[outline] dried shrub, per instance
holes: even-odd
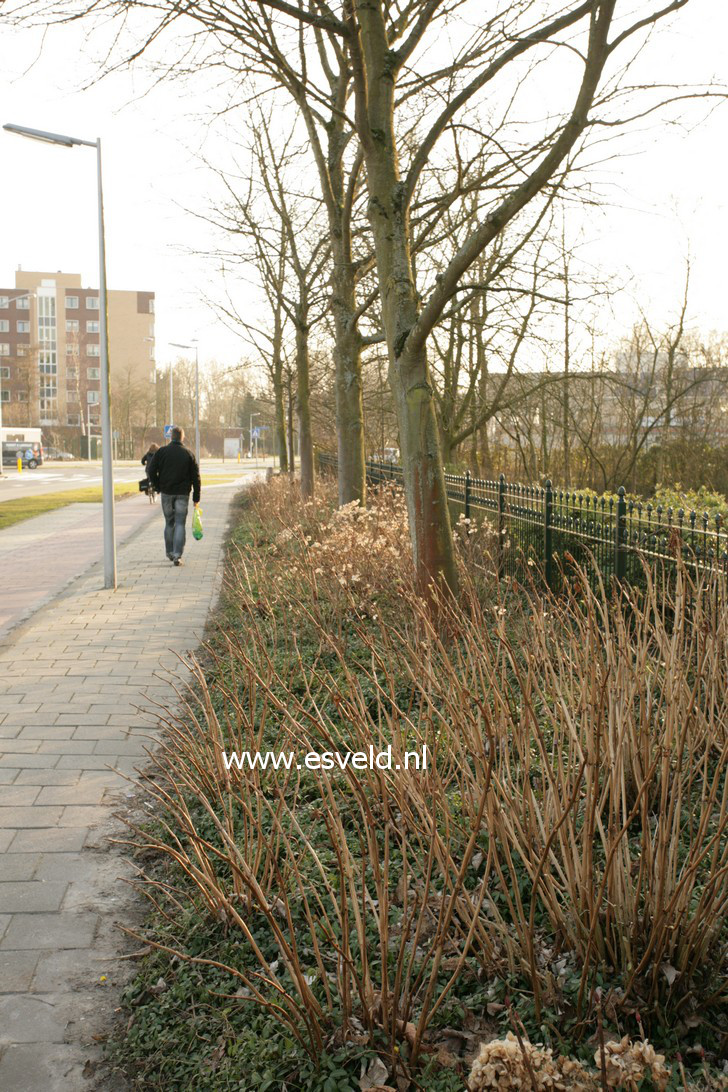
[[[182,908],[192,900],[241,939],[240,959],[223,967],[239,984],[235,999],[274,1011],[313,1058],[331,1041],[375,1046],[397,1078],[408,1079],[431,1049],[430,1031],[464,977],[495,983],[516,979],[532,991],[538,1023],[544,1008],[589,1020],[596,980],[606,982],[606,1005],[616,1020],[638,1002],[684,1018],[696,1009],[699,976],[714,971],[713,1002],[725,995],[725,909],[728,904],[728,656],[728,611],[715,609],[714,589],[693,584],[684,570],[666,600],[650,582],[640,602],[620,601],[576,572],[577,593],[559,598],[504,592],[495,581],[473,583],[464,564],[461,601],[443,601],[435,613],[415,595],[409,578],[404,512],[398,495],[382,489],[367,512],[350,506],[333,516],[328,485],[304,505],[283,481],[252,493],[260,535],[234,559],[228,584],[228,626],[211,645],[212,672],[196,669],[181,717],[167,717],[168,733],[147,784],[161,806],[163,832],[145,844],[173,858],[187,879],[176,885],[147,877],[150,897]],[[428,749],[427,770],[226,770],[221,751],[368,751],[370,744],[403,767],[405,753]],[[629,1054],[616,1044],[610,1064],[615,1071]]]

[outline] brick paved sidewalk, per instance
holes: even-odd
[[[179,667],[178,656],[196,647],[220,584],[222,543],[233,486],[203,492],[204,538],[199,544],[189,534],[184,567],[176,568],[164,558],[161,513],[119,550],[120,588],[114,593],[101,590],[99,567],[72,587],[72,591],[19,627],[0,649],[0,1091],[12,1092],[74,1092],[95,1086],[88,1078],[101,1051],[93,1036],[104,1033],[128,964],[115,959],[123,942],[115,923],[136,911],[128,887],[119,877],[130,874],[130,863],[107,841],[125,830],[112,813],[131,788],[120,775],[143,763],[152,721],[135,708],[153,700],[175,702],[169,674]]]
[[[103,556],[103,527],[101,503],[70,505],[0,530],[0,640],[4,639],[12,628],[54,598]],[[115,515],[117,548],[149,520],[160,507],[150,505],[146,497],[139,496],[117,501]]]

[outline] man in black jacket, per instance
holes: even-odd
[[[161,494],[162,509],[165,519],[164,538],[167,557],[177,566],[181,565],[186,536],[186,521],[189,503],[189,494],[192,489],[193,503],[196,507],[200,502],[201,486],[199,468],[195,458],[183,445],[184,431],[176,426],[171,429],[171,442],[156,452],[147,470],[154,489]]]

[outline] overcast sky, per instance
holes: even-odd
[[[186,98],[178,86],[163,85],[140,97],[148,81],[127,71],[83,91],[78,87],[92,75],[98,44],[87,44],[81,23],[52,32],[41,53],[39,31],[0,31],[0,119],[103,141],[109,286],[113,288],[152,290],[157,294],[157,360],[163,364],[173,352],[166,343],[199,338],[201,358],[234,363],[244,350],[241,342],[215,319],[203,299],[222,291],[212,262],[185,252],[189,246],[202,249],[209,244],[208,230],[184,209],[206,209],[212,181],[193,153],[203,144],[213,160],[225,161],[221,139],[200,120],[200,86]],[[690,248],[693,264],[690,318],[701,330],[726,330],[728,215],[728,109],[720,109],[694,130],[673,126],[632,137],[623,147],[630,153],[610,168],[615,206],[591,213],[584,229],[589,246],[581,253],[604,273],[633,274],[632,293],[618,308],[615,339],[631,317],[635,298],[660,322],[675,312],[682,288],[685,255]],[[54,148],[0,132],[1,286],[12,285],[16,267],[81,273],[85,284],[97,285],[96,200],[93,150]],[[654,47],[657,79],[727,77],[728,5],[721,0],[693,0]]]

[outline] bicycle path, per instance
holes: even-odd
[[[122,777],[144,762],[157,730],[155,716],[138,711],[154,702],[175,705],[174,676],[181,668],[179,658],[197,647],[220,585],[223,542],[231,499],[239,485],[203,490],[204,538],[198,544],[189,536],[184,566],[176,569],[164,558],[160,512],[118,548],[120,586],[116,592],[102,591],[100,565],[13,632],[0,649],[0,1089],[21,1092],[71,1092],[93,1088],[103,1038],[131,963],[118,961],[124,943],[116,922],[131,923],[140,906],[122,879],[132,874],[132,863],[109,842],[109,836],[124,837],[125,828],[113,814],[134,790]]]
[[[19,623],[55,597],[103,556],[102,503],[79,503],[63,507],[0,530],[0,642]],[[117,547],[153,517],[155,506],[150,504],[146,497],[140,496],[116,501],[115,518]]]

